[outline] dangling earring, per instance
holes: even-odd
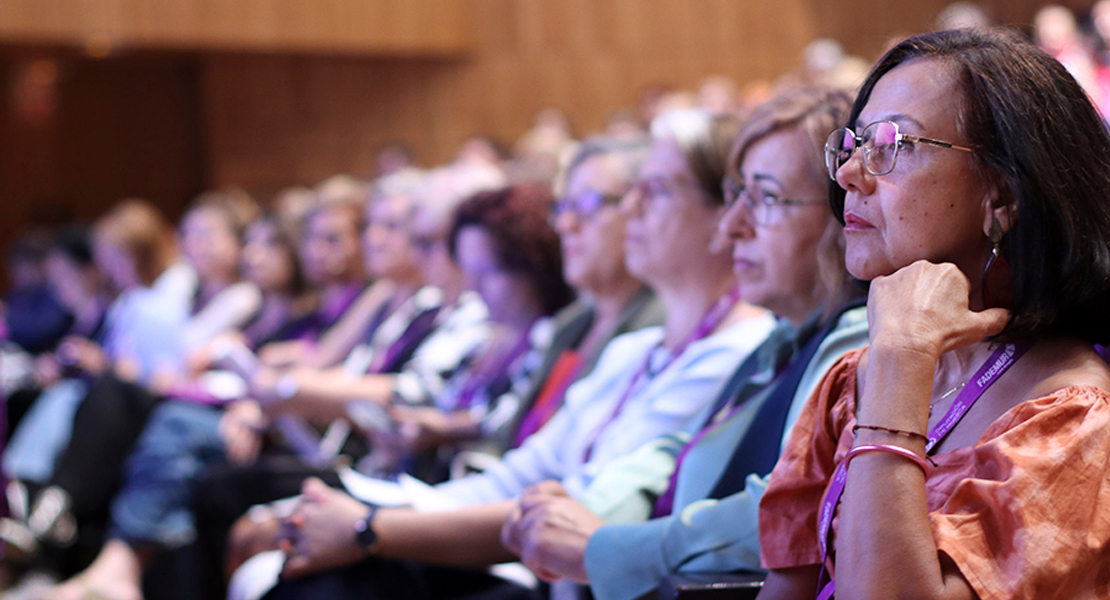
[[[993,218],[987,235],[992,245],[991,253],[984,267],[981,290],[981,297],[984,309],[996,307],[1009,308],[1012,297],[1012,284],[1011,271],[1008,262],[1001,252],[1000,243],[1004,234],[1000,223],[997,218]]]

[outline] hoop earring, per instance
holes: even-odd
[[[981,290],[981,298],[984,308],[1009,308],[1012,301],[1013,285],[1010,267],[1006,258],[1001,252],[1000,243],[1004,234],[1000,223],[996,218],[992,218],[988,236],[992,244],[992,249],[983,271]]]

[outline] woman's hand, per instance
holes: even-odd
[[[966,276],[952,263],[935,264],[920,260],[885,277],[879,277],[872,281],[868,301],[871,348],[886,351],[919,353],[935,361],[944,353],[979,341],[1002,331],[1009,319],[1009,311],[997,307],[976,312],[969,309],[971,285]]]
[[[92,341],[78,337],[69,337],[62,341],[56,352],[56,357],[62,365],[76,368],[91,375],[100,375],[109,368],[108,360],[102,348]]]
[[[462,438],[468,438],[476,426],[466,413],[448,413],[435,408],[423,407],[408,407],[398,406],[390,409],[390,414],[397,424],[397,439],[393,440],[395,445],[408,452],[415,452],[437,448],[441,445]]]
[[[502,540],[506,546],[520,555],[522,562],[540,578],[549,581],[566,579],[585,584],[589,582],[584,562],[585,550],[591,535],[605,523],[575,500],[569,497],[560,484],[553,482],[545,482],[526,491],[520,502],[519,509],[508,518],[502,530]]]
[[[54,354],[50,353],[45,353],[36,358],[33,371],[34,378],[36,385],[41,388],[45,388],[60,380],[62,376],[62,367]]]
[[[310,573],[355,563],[364,557],[366,550],[357,544],[355,536],[355,524],[369,514],[369,508],[345,493],[329,487],[319,479],[309,478],[303,484],[301,502],[296,512],[287,521],[288,535],[279,543],[287,555],[282,575],[289,577],[299,577]]]
[[[213,368],[216,362],[215,358],[219,353],[219,349],[234,345],[247,346],[245,337],[240,331],[229,331],[219,335],[188,354],[185,358],[185,364],[190,375],[194,378]]]
[[[501,535],[502,545],[519,556],[523,548],[523,538],[526,531],[521,525],[526,507],[530,508],[542,502],[547,498],[568,495],[561,483],[553,480],[547,480],[527,488],[519,499],[503,525]]]
[[[257,457],[261,447],[262,437],[262,432],[267,425],[267,420],[257,402],[250,400],[242,400],[229,405],[225,410],[220,420],[219,429],[220,435],[225,445],[228,460],[233,464],[242,465],[253,463]]]
[[[285,342],[276,342],[265,345],[258,350],[258,357],[261,363],[272,368],[285,368],[302,362],[311,351],[312,344],[301,340],[294,340]]]

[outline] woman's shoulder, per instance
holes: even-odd
[[[724,350],[729,352],[746,354],[754,349],[762,343],[776,326],[776,320],[772,312],[762,311],[749,313],[747,318],[733,321],[727,321],[710,335],[694,341],[688,346],[687,351],[691,357]]]
[[[1052,396],[1066,396],[1081,390],[1100,390],[1104,393],[1110,393],[1110,367],[1091,345],[1078,340],[1064,338],[1040,341],[1031,348],[1027,360],[1028,374],[1033,382],[1028,397],[1034,399]]]
[[[596,373],[610,373],[638,367],[643,364],[645,358],[662,340],[665,332],[661,326],[656,326],[625,333],[615,336],[605,345],[591,374]]]

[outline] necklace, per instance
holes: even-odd
[[[962,389],[966,386],[966,381],[956,386],[946,392],[935,401],[930,403],[929,408],[929,416],[932,416],[934,406],[949,396],[958,391]]]

